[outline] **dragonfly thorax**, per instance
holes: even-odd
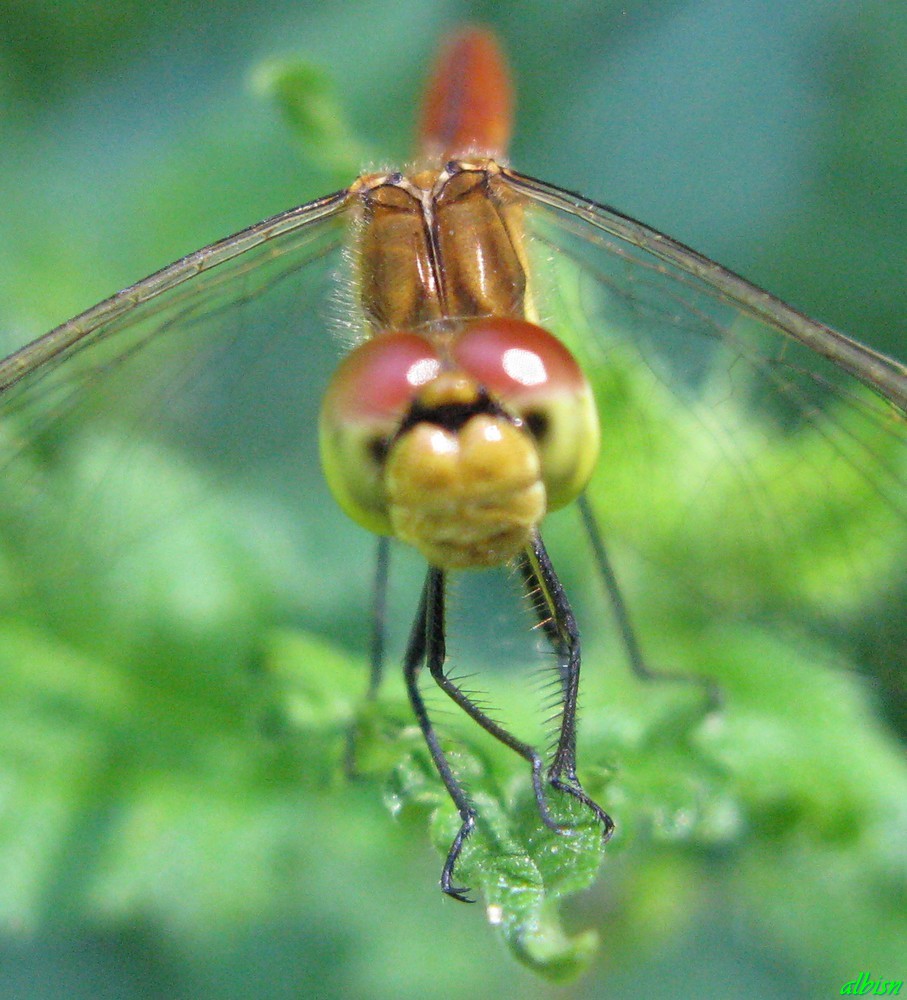
[[[357,204],[358,220],[351,249],[355,266],[359,299],[366,324],[374,333],[419,327],[439,320],[488,316],[528,317],[532,314],[527,298],[525,262],[520,237],[519,206],[499,183],[500,167],[492,160],[452,161],[441,169],[362,176],[351,189]]]

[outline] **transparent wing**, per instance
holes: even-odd
[[[123,639],[136,624],[125,609],[102,606],[119,591],[126,606],[131,591],[160,588],[161,600],[195,609],[215,600],[213,559],[244,558],[258,581],[273,573],[274,589],[303,591],[312,613],[338,616],[331,587],[311,585],[328,539],[344,534],[317,469],[317,415],[321,392],[343,348],[333,336],[339,320],[354,326],[354,315],[335,294],[341,286],[349,200],[344,191],[271,219],[187,257],[68,322],[0,364],[0,596],[5,610],[44,614],[54,625],[85,618],[86,606],[95,601],[113,636]],[[235,551],[266,537],[257,553]],[[308,551],[318,538],[318,558]],[[148,594],[134,594],[136,607]]]
[[[508,172],[502,183],[526,202],[525,219],[537,304],[543,319],[578,352],[595,383],[605,444],[590,494],[650,658],[695,669],[730,659],[729,647],[749,643],[763,659],[781,634],[809,661],[859,665],[890,671],[903,665],[907,643],[904,613],[907,579],[907,369],[816,322],[685,247],[621,215],[531,179]]]

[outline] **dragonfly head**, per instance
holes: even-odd
[[[465,320],[443,331],[379,334],[353,350],[342,362],[326,395],[321,418],[321,450],[326,477],[338,502],[357,522],[378,533],[392,535],[418,548],[432,565],[447,569],[493,566],[506,562],[525,547],[544,514],[573,500],[587,483],[598,453],[598,423],[590,388],[571,354],[551,334],[521,319]]]

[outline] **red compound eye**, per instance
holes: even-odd
[[[383,479],[385,450],[421,386],[437,377],[441,367],[437,352],[426,339],[412,333],[389,333],[376,336],[356,347],[345,357],[331,380],[322,405],[319,433],[323,469],[330,487],[341,506],[353,519],[376,533],[390,534],[391,528],[386,507]]]
[[[329,386],[325,404],[336,419],[347,421],[394,421],[402,418],[420,387],[437,376],[441,367],[437,352],[425,338],[409,332],[397,332],[378,335],[354,348],[342,361]]]
[[[572,354],[557,338],[542,328],[526,321],[512,318],[492,318],[466,322],[450,347],[452,359],[478,382],[500,406],[520,420],[536,441],[550,509],[556,509],[575,499],[587,483],[598,455],[599,435],[598,421],[590,386]]]
[[[452,345],[451,353],[457,363],[487,389],[502,405],[527,403],[531,399],[544,400],[559,394],[573,394],[586,388],[586,381],[574,357],[559,340],[543,328],[522,320],[503,318],[494,318],[468,322]]]

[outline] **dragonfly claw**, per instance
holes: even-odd
[[[449,886],[445,887],[442,884],[442,891],[447,895],[463,903],[475,903],[475,900],[465,894],[471,892],[470,888]]]
[[[572,783],[553,775],[549,780],[552,786],[572,796],[585,805],[602,825],[603,829],[602,835],[603,843],[609,841],[615,829],[615,825],[609,814],[590,797],[585,792],[578,783]],[[575,832],[575,827],[562,827],[558,832]],[[549,825],[543,813],[543,820]]]

